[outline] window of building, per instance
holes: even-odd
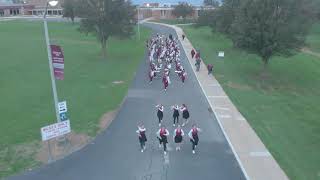
[[[2,10],[0,10],[0,16],[4,16],[4,11]]]

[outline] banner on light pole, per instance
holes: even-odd
[[[51,49],[52,61],[54,73],[54,75],[57,80],[63,80],[64,78],[64,56],[61,47],[57,45],[50,45]]]

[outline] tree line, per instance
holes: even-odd
[[[276,55],[285,56],[290,56],[299,51],[305,44],[305,39],[307,34],[313,23],[320,19],[320,0],[224,0],[220,6],[216,6],[215,10],[203,10],[199,13],[199,17],[197,22],[197,26],[209,26],[213,29],[211,30],[220,32],[224,34],[232,40],[234,46],[236,47],[258,55],[266,68],[271,58]]]

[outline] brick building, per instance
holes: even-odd
[[[15,3],[14,4],[12,0],[0,0],[0,17],[7,16],[27,15],[43,15],[45,11],[46,7],[47,0],[25,0],[24,3]],[[50,7],[49,5],[47,12],[48,15],[62,15],[62,6],[61,8],[62,1],[60,0],[57,6],[55,7]]]
[[[173,15],[174,6],[169,4],[164,4],[160,5],[159,3],[144,3],[143,5],[138,7],[139,12],[140,16],[139,19],[144,19],[152,17],[152,18],[159,19],[173,19],[180,18]],[[187,18],[192,19],[197,19],[201,10],[206,9],[210,10],[214,8],[212,7],[194,7],[193,13],[191,15],[187,16]]]

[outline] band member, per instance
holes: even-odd
[[[195,150],[198,144],[199,140],[198,132],[201,132],[201,129],[197,127],[195,126],[197,125],[193,125],[191,130],[189,131],[188,135],[190,139],[190,141],[192,144],[192,153],[195,154]]]
[[[181,73],[181,79],[183,84],[184,84],[187,74],[184,69]]]
[[[146,134],[146,130],[143,124],[139,126],[138,125],[138,130],[136,132],[138,133],[139,143],[140,141],[141,152],[143,152],[146,148],[145,143],[147,140],[145,132]]]
[[[180,106],[176,105],[171,107],[173,110],[173,126],[174,126],[179,123],[179,107]]]
[[[165,92],[166,91],[168,86],[168,82],[169,84],[168,80],[167,75],[164,74],[163,78],[162,79],[162,80],[164,87]]]
[[[182,150],[181,149],[181,143],[183,139],[184,133],[184,132],[181,128],[179,124],[178,126],[174,131],[174,136],[173,134],[174,142],[175,142],[177,146],[176,147],[176,151]]]
[[[185,121],[182,125],[182,126],[186,126],[184,125],[188,123],[188,119],[190,116],[189,112],[185,104],[183,104],[181,108],[180,109],[181,113],[182,111],[182,115],[185,120]]]
[[[150,68],[149,75],[149,81],[150,79],[149,83],[151,84],[155,75],[155,71],[154,71],[151,69]]]
[[[169,132],[163,125],[157,132],[156,134],[160,144],[159,143],[159,148],[161,148],[161,144],[162,144],[164,149],[164,153],[165,155],[167,150],[167,146],[168,140],[167,142],[167,137],[169,134]]]
[[[162,122],[163,116],[164,107],[161,103],[160,105],[155,106],[159,109],[157,109],[158,111],[157,112],[157,116],[159,121],[159,125],[160,127]]]

